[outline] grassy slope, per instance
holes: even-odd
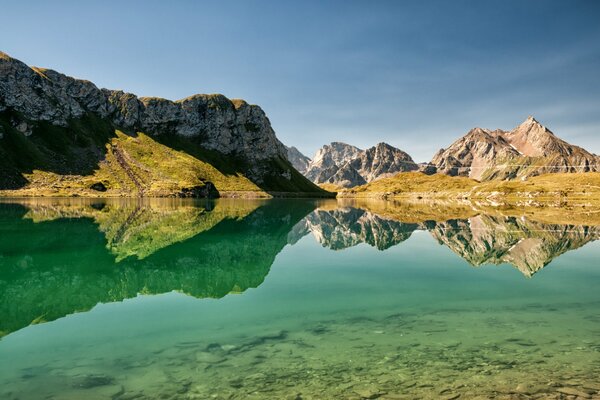
[[[399,173],[392,177],[378,180],[365,185],[340,192],[339,197],[375,197],[398,198],[446,198],[481,199],[522,200],[546,200],[550,201],[559,200],[563,201],[572,200],[577,200],[600,203],[600,173],[559,173],[536,176],[525,180],[479,182],[468,178],[460,177],[451,177],[443,174],[427,175],[417,172]]]
[[[414,196],[441,197],[456,197],[473,189],[478,182],[470,178],[460,177],[453,177],[441,174],[431,175],[427,175],[417,172],[404,172],[388,178],[379,179],[364,185],[345,190],[339,192],[339,197],[380,197],[384,195],[388,197]]]
[[[173,135],[148,136],[142,133],[128,134],[115,130],[109,123],[91,115],[71,123],[65,128],[38,122],[34,124],[33,134],[27,137],[12,127],[11,120],[16,117],[21,120],[20,116],[2,112],[0,116],[0,128],[3,136],[0,140],[0,188],[13,189],[0,191],[0,196],[30,196],[34,195],[55,196],[167,196],[181,192],[183,188],[201,187],[210,181],[221,194],[245,196],[268,196],[273,192],[309,193],[319,196],[329,195],[309,181],[291,167],[287,160],[274,160],[261,168],[267,172],[264,182],[256,183],[247,178],[244,173],[250,167],[238,159],[205,149],[194,139],[184,138]],[[90,189],[91,184],[101,182],[108,190],[100,192]],[[291,170],[291,179],[285,178],[280,172]]]

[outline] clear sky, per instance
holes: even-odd
[[[264,108],[281,140],[312,156],[318,147],[332,141],[343,141],[365,148],[383,140],[408,152],[418,161],[428,161],[440,147],[445,147],[474,126],[511,129],[531,114],[564,139],[600,154],[600,1],[589,0],[467,1],[212,1],[77,1],[3,1],[0,19],[0,50],[31,65],[47,67],[76,77],[89,79],[101,87],[121,89],[143,96],[158,96],[175,100],[196,93],[221,93],[232,98],[243,98]]]

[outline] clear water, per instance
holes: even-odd
[[[532,219],[479,215],[465,220],[404,222],[402,216],[388,217],[343,204],[296,200],[191,202],[172,200],[122,201],[28,199],[0,204],[0,399],[264,399],[565,398],[591,398],[600,397],[600,251],[598,227],[539,223]]]

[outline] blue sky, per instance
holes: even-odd
[[[440,147],[445,147],[474,126],[511,129],[531,114],[564,139],[600,154],[600,1],[535,1],[246,1],[187,1],[45,1],[9,2],[3,3],[0,27],[0,50],[31,65],[52,68],[73,76],[90,80],[102,87],[125,90],[139,95],[179,99],[195,93],[219,93],[260,105],[267,113],[280,139],[311,156],[319,146],[332,141],[343,141],[365,148],[383,140],[410,153],[418,161],[428,161]]]

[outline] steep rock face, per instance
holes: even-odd
[[[351,187],[361,185],[379,178],[389,176],[399,172],[417,170],[418,166],[407,153],[385,143],[380,143],[366,150],[362,150],[356,147],[344,143],[334,142],[321,148],[310,163],[305,176],[316,183],[331,183],[343,187]]]
[[[354,146],[339,142],[332,142],[331,144],[326,145],[319,149],[309,164],[305,174],[307,178],[316,183],[325,183],[331,176],[335,174],[340,167],[358,156],[362,150]]]
[[[296,147],[292,146],[293,147],[286,147],[287,151],[287,157],[290,162],[294,168],[303,174],[306,173],[309,164],[311,160],[306,156],[299,151]]]
[[[356,169],[366,182],[370,182],[376,179],[391,176],[399,172],[403,172],[417,170],[418,167],[410,156],[405,152],[386,143],[380,143],[375,146],[368,149],[363,152],[355,159],[350,164]]]
[[[91,82],[73,78],[49,69],[31,68],[1,52],[0,57],[0,111],[11,109],[20,113],[28,120],[49,122],[54,125],[67,126],[70,120],[80,118],[90,111],[103,118],[107,117],[119,128],[137,130],[152,134],[164,134],[171,133],[189,137],[200,136],[204,147],[226,154],[240,154],[251,159],[285,158],[287,153],[285,147],[276,137],[265,114],[259,106],[249,104],[242,100],[230,100],[221,95],[196,95],[177,101],[172,101],[160,98],[137,97],[131,93],[98,88]]]
[[[221,95],[196,95],[177,101],[145,97],[139,98],[132,94],[119,91],[98,88],[91,82],[73,78],[49,69],[31,67],[0,52],[0,111],[6,123],[27,137],[38,130],[50,131],[56,127],[71,130],[73,122],[92,116],[116,128],[130,132],[143,132],[158,138],[169,138],[173,140],[193,142],[204,149],[235,158],[244,162],[245,173],[259,184],[275,179],[302,180],[301,176],[291,169],[287,160],[287,149],[276,137],[269,120],[259,106],[249,104],[242,100],[231,100]],[[44,154],[46,149],[36,149]]]
[[[440,150],[428,165],[421,168],[424,173],[442,173],[455,176],[466,176],[479,180],[524,178],[550,172],[582,172],[599,171],[599,157],[577,146],[572,145],[557,137],[548,129],[531,116],[521,124],[511,131],[496,130],[492,131],[480,128],[473,129],[446,149]]]

